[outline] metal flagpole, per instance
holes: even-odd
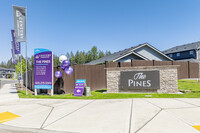
[[[18,60],[17,65],[17,69],[18,67],[18,63],[20,63],[20,60]],[[18,68],[17,70],[17,74],[19,72]],[[20,79],[19,81],[19,86],[20,84]],[[18,77],[18,79],[19,79],[19,78]]]
[[[26,43],[25,41],[26,45],[26,96],[27,94],[27,86],[28,80],[27,82],[28,78],[27,75],[28,77],[27,70],[27,33],[26,35]],[[25,8],[26,14],[26,25],[27,23],[27,7]],[[26,34],[27,32],[27,27],[26,29]]]
[[[28,76],[27,71],[27,40],[26,43],[26,96],[27,94],[27,81],[28,79],[27,74]]]
[[[21,79],[20,79],[22,82],[22,72],[23,74],[22,69],[22,53],[21,55]],[[23,85],[23,81],[22,83],[20,83],[22,89]]]

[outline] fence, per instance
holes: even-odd
[[[178,79],[189,78],[199,78],[199,64],[197,63],[186,62],[166,61],[154,61],[135,60],[131,60],[131,62],[105,62],[105,65],[77,65],[73,66],[73,68],[74,72],[70,75],[66,75],[64,71],[59,67],[59,68],[54,67],[54,72],[58,70],[59,70],[63,73],[62,77],[58,79],[59,78],[54,77],[54,93],[56,94],[60,94],[64,92],[67,93],[73,93],[76,79],[86,79],[87,86],[91,86],[91,90],[95,90],[102,89],[106,88],[106,72],[105,68],[116,67],[127,67],[148,66],[152,66],[173,65],[179,65],[178,70]],[[28,88],[33,91],[34,89],[34,72],[29,70],[28,75]],[[41,92],[45,92],[46,94],[46,90],[40,90],[39,93]],[[24,73],[24,75],[24,86],[25,84],[25,80],[26,78]]]
[[[199,64],[197,63],[193,63],[188,61],[188,62],[169,61],[158,61],[152,60],[154,61],[137,60],[133,60],[130,62],[106,62],[106,66],[107,68],[114,67],[129,67],[146,66],[154,66],[171,65],[179,65],[177,72],[178,70],[178,79],[191,78],[199,78]]]
[[[64,74],[65,72],[60,67],[58,68],[54,67],[54,72],[58,70],[59,70],[63,73],[62,77],[58,79],[59,78],[54,77],[54,93],[56,94],[60,94],[64,92],[67,93],[73,93],[75,85],[76,79],[86,79],[86,82],[87,86],[91,87],[91,90],[105,89],[106,87],[106,74],[105,65],[77,65],[73,66],[73,73],[70,75]],[[27,87],[31,90],[34,91],[34,73],[33,71],[29,71],[28,74],[28,83]],[[46,90],[39,90],[39,93],[42,92],[46,93]],[[25,84],[25,80],[26,78],[24,73],[24,75],[24,86]]]

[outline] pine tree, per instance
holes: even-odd
[[[96,46],[93,46],[91,50],[91,55],[92,53],[93,59],[91,60],[95,60],[98,59],[98,51]]]
[[[57,55],[53,55],[54,62],[52,63],[54,63],[54,67],[56,67],[62,64],[59,62],[59,57]]]
[[[70,58],[71,56],[70,61],[72,65],[76,64],[75,59],[75,57],[72,51],[71,50],[70,56]]]
[[[99,49],[99,53],[98,57],[101,58],[105,56],[104,52],[100,50]]]

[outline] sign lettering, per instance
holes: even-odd
[[[131,89],[129,90],[140,89],[159,89],[160,87],[160,82],[159,71],[155,70],[151,71],[127,71],[123,72],[123,70],[120,74],[120,82],[119,89],[123,90],[124,89],[128,90]]]

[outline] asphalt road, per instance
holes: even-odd
[[[3,85],[13,83],[17,83],[18,81],[19,80],[6,79],[0,78],[0,87],[1,89]]]

